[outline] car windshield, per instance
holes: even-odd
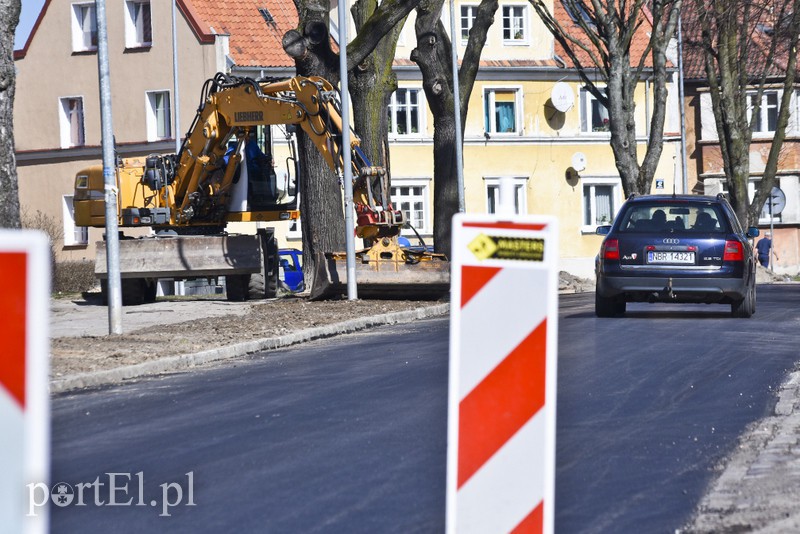
[[[633,205],[625,212],[619,226],[618,232],[633,232],[637,233],[654,232],[718,233],[726,233],[730,231],[719,206],[708,204],[666,203],[643,203]]]

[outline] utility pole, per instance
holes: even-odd
[[[346,49],[348,40],[346,0],[339,0],[338,8],[339,40],[339,58],[342,116],[342,139],[343,161],[344,199],[346,242],[346,256],[347,288],[348,300],[358,300],[355,263],[354,224],[354,205],[353,200],[351,146],[349,90],[347,64],[347,54]]]
[[[107,273],[107,290],[109,329],[109,334],[122,334],[121,313],[121,279],[119,263],[119,246],[117,204],[116,164],[115,160],[111,100],[107,25],[105,0],[96,0],[96,22],[98,34],[98,62],[102,136],[102,154],[105,200],[105,226]]]

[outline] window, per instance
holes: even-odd
[[[97,48],[97,32],[94,2],[90,4],[72,4],[72,39],[73,51],[77,52],[88,51],[95,51]]]
[[[430,179],[425,178],[421,179],[392,179],[391,196],[394,208],[403,212],[408,223],[421,234],[431,234],[429,193]],[[404,229],[401,234],[408,235],[415,235],[412,229]]]
[[[151,10],[149,1],[137,1],[126,1],[126,48],[138,48],[151,46],[152,42]]]
[[[63,224],[64,246],[88,245],[88,227],[75,226],[74,211],[73,196],[69,195],[62,196],[62,212]]]
[[[526,6],[520,5],[518,6],[503,6],[502,11],[503,39],[505,43],[521,43],[527,41],[526,20]]]
[[[765,91],[762,96],[759,114],[752,122],[752,131],[755,133],[766,133],[775,132],[777,126],[778,112],[778,91]],[[757,95],[755,94],[748,95],[749,100],[748,105],[748,118],[751,119],[756,103]]]
[[[485,128],[487,133],[520,133],[520,122],[517,111],[521,108],[518,102],[520,91],[515,89],[486,89],[484,93],[485,111]]]
[[[82,97],[66,97],[60,99],[59,113],[60,117],[60,126],[61,148],[68,148],[78,146],[82,146],[85,144],[84,131],[84,118]]]
[[[301,224],[301,220],[298,216],[298,218],[290,221],[290,225],[287,231],[287,239],[301,239],[302,237]],[[299,198],[298,203],[299,205]]]
[[[621,183],[619,178],[583,178],[582,202],[583,206],[582,231],[593,233],[598,225],[611,224],[619,206]]]
[[[422,116],[420,103],[421,89],[399,89],[392,95],[388,110],[389,120],[389,133],[393,135],[406,135],[419,134],[422,130]]]
[[[168,91],[155,91],[146,93],[147,107],[146,113],[147,119],[147,137],[148,141],[152,141],[171,138],[171,121],[170,96]]]
[[[518,215],[527,213],[527,199],[526,192],[527,178],[513,177],[512,181],[514,192],[514,213]],[[496,213],[499,206],[500,198],[500,178],[485,178],[486,196],[487,203],[486,208],[487,213],[492,214]]]
[[[581,19],[589,24],[593,24],[593,18],[589,13],[588,8],[590,7],[586,3],[580,2],[561,0],[561,3],[566,13],[569,15],[573,22],[577,22]]]
[[[608,132],[610,127],[609,120],[609,116],[607,108],[600,102],[585,88],[580,89],[581,109],[581,132]],[[601,90],[606,91],[603,87]]]
[[[468,39],[470,31],[476,18],[478,6],[472,5],[460,5],[460,25],[461,39],[463,43],[466,43]]]

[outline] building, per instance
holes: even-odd
[[[702,50],[699,45],[698,28],[693,13],[684,13],[685,102],[687,150],[690,188],[694,193],[713,194],[728,192],[716,123],[709,91]],[[778,163],[777,182],[785,197],[785,206],[780,214],[774,214],[771,219],[768,204],[762,210],[758,225],[762,233],[774,226],[775,233],[773,242],[777,258],[773,269],[777,272],[794,275],[800,270],[800,83],[796,83],[791,96],[789,120]],[[752,140],[749,152],[750,181],[748,188],[752,200],[756,185],[762,178],[776,128],[779,103],[783,96],[783,84],[787,58],[779,54],[769,70],[758,116],[752,122]],[[754,47],[767,47],[770,39],[767,27],[757,25],[752,41]],[[763,70],[762,48],[752,54],[749,67],[751,73],[758,76]],[[757,91],[755,87],[747,91],[748,109],[752,110]],[[752,118],[752,112],[748,111],[748,116]]]
[[[510,178],[514,185],[515,208],[518,213],[555,215],[560,221],[561,268],[581,276],[592,277],[593,261],[602,239],[594,233],[597,225],[610,222],[624,199],[609,141],[606,112],[585,89],[574,68],[569,65],[527,1],[502,0],[484,51],[465,126],[464,147],[465,202],[467,211],[481,213],[496,211],[501,178]],[[47,213],[63,221],[65,240],[59,257],[66,259],[92,258],[99,231],[70,227],[72,179],[80,168],[100,162],[100,119],[97,74],[96,30],[92,24],[93,3],[48,0],[24,49],[15,54],[18,73],[15,124],[21,202],[26,210]],[[175,129],[169,119],[175,101],[169,4],[140,0],[121,0],[107,3],[114,123],[118,152],[122,157],[175,150]],[[293,64],[280,47],[281,36],[298,23],[293,4],[284,0],[219,2],[211,0],[180,0],[177,25],[181,133],[191,122],[203,82],[219,70],[248,75],[291,75]],[[407,20],[398,44],[395,66],[400,86],[389,105],[392,191],[395,204],[404,210],[423,238],[432,238],[433,121],[425,101],[419,69],[408,59],[415,44],[413,12]],[[677,90],[673,90],[667,117],[665,144],[653,190],[681,192]],[[642,155],[646,146],[652,94],[647,79],[637,89],[637,139]],[[457,2],[456,22],[460,55],[477,8],[477,2]],[[299,224],[278,235],[285,245],[299,246]],[[642,50],[647,27],[637,33],[635,46]],[[560,0],[554,0],[557,15],[567,20]]]

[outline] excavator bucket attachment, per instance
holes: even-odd
[[[450,263],[445,256],[412,247],[400,247],[396,237],[382,237],[371,248],[356,251],[355,270],[358,298],[363,299],[404,299],[437,300],[448,295],[450,286],[449,273]],[[313,287],[310,296],[311,300],[321,300],[339,297],[347,294],[347,278],[346,255],[342,252],[324,254],[318,257]]]

